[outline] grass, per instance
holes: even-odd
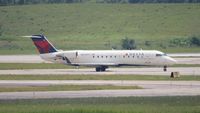
[[[62,64],[54,63],[0,63],[0,70],[16,69],[64,69],[77,68],[75,67]],[[80,68],[82,68],[81,66]]]
[[[0,86],[0,92],[15,92],[32,91],[69,91],[90,90],[109,90],[113,89],[111,90],[120,89],[142,89],[142,87],[136,86],[122,86],[106,85],[51,85],[47,86]]]
[[[200,106],[200,96],[184,96],[182,97],[123,97],[101,98],[87,98],[65,99],[53,99],[31,100],[0,100],[0,107],[1,105],[0,113],[54,113],[199,113]]]
[[[176,64],[172,66],[170,67],[200,67],[200,64]]]
[[[186,76],[182,76],[179,78],[170,78],[169,76],[153,75],[0,75],[0,80],[151,80],[160,81],[164,80],[173,81],[182,81],[180,80],[189,81],[200,81],[200,76],[194,76],[190,75]]]
[[[0,70],[4,70],[17,69],[76,69],[76,67],[62,64],[54,63],[0,63]],[[177,65],[173,65],[172,67],[200,67],[200,64],[175,64]],[[86,68],[88,67],[80,66],[78,67],[81,68]],[[127,67],[129,68],[133,68],[136,66],[130,66],[132,67]],[[127,68],[126,65],[125,67]],[[142,65],[141,68],[143,67]],[[122,66],[121,68],[123,68]]]
[[[199,52],[199,47],[182,47],[176,46],[174,47],[170,46],[169,41],[175,38],[184,38],[192,36],[200,36],[200,20],[199,22],[200,14],[200,9],[199,4],[46,4],[39,5],[11,6],[0,7],[0,16],[1,14],[0,23],[0,54],[31,54],[36,53],[33,45],[30,39],[18,37],[24,35],[29,35],[43,33],[47,35],[52,43],[58,48],[63,50],[86,49],[110,49],[113,47],[120,49],[120,43],[121,39],[128,37],[136,40],[138,45],[138,49],[142,48],[145,49],[157,49],[166,52]],[[150,46],[145,46],[145,41],[150,41]]]

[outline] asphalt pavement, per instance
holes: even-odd
[[[1,79],[0,84],[1,87],[6,86],[34,86],[55,85],[115,85],[120,86],[124,85],[129,86],[139,86],[144,88],[144,89],[122,90],[95,90],[73,91],[40,91],[18,92],[1,92],[0,95],[0,100],[9,99],[36,99],[57,98],[78,98],[99,97],[121,97],[138,96],[142,97],[143,96],[191,96],[200,95],[200,82],[198,81],[138,81],[116,80],[108,80],[110,81],[104,80],[44,80],[46,81],[38,80],[2,80]]]
[[[106,70],[108,71],[102,72],[97,72],[96,73],[95,68],[74,69],[34,69],[10,70],[0,70],[0,76],[3,75],[161,75],[170,76],[171,74],[171,72],[179,72],[181,76],[182,75],[199,76],[200,76],[200,67],[169,67],[167,71],[165,72],[164,72],[162,67],[158,68],[137,68],[133,67],[135,68],[110,68]]]

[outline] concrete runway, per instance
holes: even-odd
[[[49,62],[42,60],[39,55],[0,55],[0,63],[49,63]]]
[[[167,54],[168,56],[173,57],[200,57],[200,53],[171,53]]]
[[[97,90],[77,91],[53,91],[23,92],[4,92],[0,93],[0,99],[29,99],[60,98],[76,98],[97,97],[118,97],[139,96],[189,96],[200,95],[200,82],[198,81],[142,81],[114,80],[51,80],[45,81],[39,80],[19,80],[21,81],[13,80],[1,80],[0,82],[0,86],[34,86],[55,85],[65,85],[63,84],[74,85],[115,85],[119,86],[123,85],[132,86],[140,86],[144,88],[145,89],[127,90]]]
[[[64,75],[62,74],[67,75],[113,75],[115,74],[125,75],[129,74],[134,75],[163,75],[170,76],[171,72],[180,72],[180,75],[187,75],[196,76],[200,76],[200,67],[169,67],[167,72],[164,72],[162,67],[158,68],[110,68],[105,72],[96,72],[94,68],[78,69],[33,69],[15,70],[0,70],[0,76],[3,75]]]
[[[9,86],[37,86],[60,85],[67,85],[65,84],[72,85],[114,85],[121,86],[119,85],[136,86],[140,86],[145,89],[129,90],[99,90],[77,91],[42,91],[34,92],[36,91],[24,92],[0,92],[0,99],[27,99],[62,98],[76,98],[99,97],[117,97],[140,96],[187,96],[200,95],[200,81],[139,81],[117,80],[105,80],[107,81],[101,80],[18,80],[0,80],[0,87]],[[0,75],[16,75],[14,76],[21,75],[50,75],[54,74],[59,75],[106,75],[119,74],[123,75],[127,74],[138,75],[160,75],[169,76],[172,71],[178,71],[182,75],[200,76],[200,67],[170,67],[167,72],[163,72],[163,68],[110,68],[105,72],[95,72],[94,68],[80,69],[37,69],[15,70],[0,70]],[[0,55],[0,63],[50,63],[43,60],[37,55]],[[178,60],[179,64],[200,64],[200,54],[169,54],[173,57],[177,57],[174,59]]]
[[[41,59],[39,55],[0,55],[0,63],[51,63],[46,61],[45,61]],[[175,57],[177,58],[173,58],[178,61],[178,64],[200,64],[200,54],[196,54],[192,53],[194,54],[190,53],[192,54],[169,54],[169,56]]]

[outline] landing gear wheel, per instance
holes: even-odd
[[[96,67],[96,72],[100,72],[101,70],[101,68],[100,67]]]
[[[167,72],[165,71],[167,71],[167,66],[164,66],[163,71]]]
[[[103,67],[102,66],[101,71],[105,71],[106,69],[107,68]]]
[[[103,72],[107,70],[105,69],[109,67],[102,66],[100,67],[96,67],[96,72]]]

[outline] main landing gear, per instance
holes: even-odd
[[[167,66],[164,66],[163,71],[167,71]]]
[[[96,67],[96,72],[102,72],[107,71],[105,70],[109,67],[105,66],[98,66],[100,67]]]

